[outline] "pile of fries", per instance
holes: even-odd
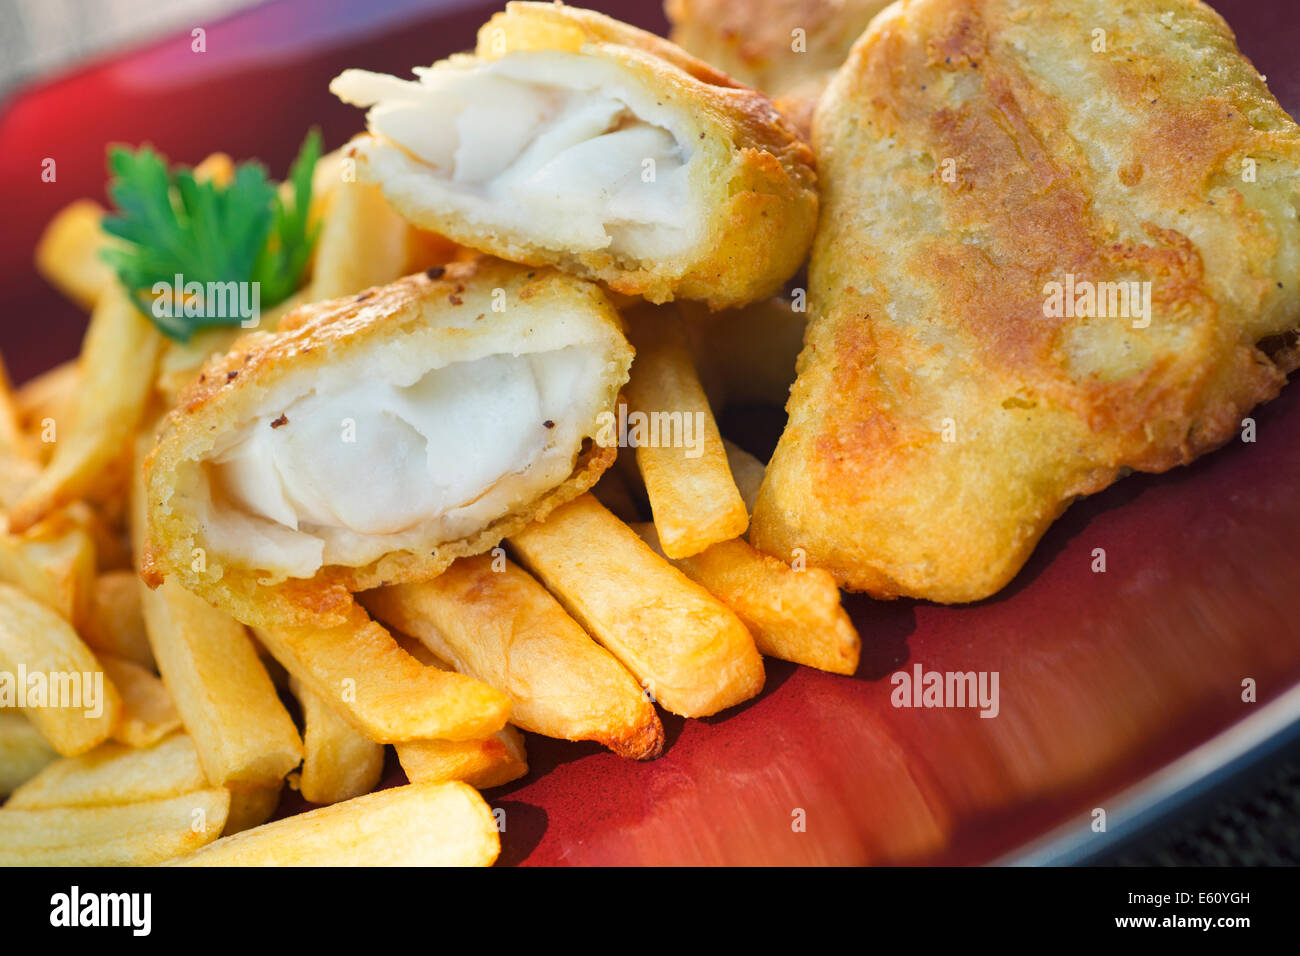
[[[250,629],[170,581],[151,591],[135,573],[147,532],[140,464],[153,445],[156,424],[209,355],[226,350],[240,329],[206,330],[184,345],[165,339],[128,299],[98,256],[106,241],[98,205],[81,200],[51,222],[36,253],[40,273],[92,313],[80,356],[15,389],[0,380],[0,677],[14,674],[0,703],[0,864],[490,864],[498,856],[500,820],[478,793],[527,774],[524,732],[598,742],[628,759],[653,759],[664,747],[657,706],[684,717],[708,716],[752,698],[764,687],[763,654],[846,675],[856,669],[860,642],[828,572],[788,565],[751,547],[744,538],[763,463],[720,437],[712,408],[733,398],[784,401],[803,325],[787,304],[765,303],[738,314],[686,321],[676,308],[629,305],[624,314],[637,352],[624,413],[672,413],[704,423],[694,447],[644,446],[623,455],[595,488],[489,553],[459,561],[436,579],[358,594],[364,610],[334,629]],[[319,162],[313,212],[322,228],[308,283],[280,312],[304,302],[350,294],[472,253],[407,225],[374,189],[340,177],[336,155]],[[287,783],[318,809],[270,823]],[[390,743],[410,783],[376,792]],[[203,177],[230,177],[230,158],[217,154],[196,168]],[[46,698],[35,701],[21,675],[49,675]],[[756,333],[775,345],[755,349]]]

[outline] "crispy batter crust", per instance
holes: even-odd
[[[276,333],[253,333],[238,340],[229,352],[210,361],[164,422],[158,444],[145,463],[151,537],[140,572],[152,588],[173,574],[189,589],[248,624],[271,626],[332,626],[344,622],[353,605],[352,592],[388,584],[424,580],[437,575],[458,557],[480,553],[590,488],[613,461],[617,450],[590,443],[580,454],[570,478],[534,501],[468,536],[415,551],[394,551],[363,567],[326,566],[310,579],[284,578],[213,552],[188,497],[188,485],[223,428],[258,414],[261,397],[284,376],[326,368],[344,354],[381,338],[399,337],[424,325],[427,317],[449,308],[475,308],[473,294],[504,288],[511,302],[526,302],[535,307],[587,311],[609,327],[620,345],[608,375],[608,408],[612,408],[633,356],[616,313],[598,287],[551,270],[531,270],[487,258],[448,266],[438,279],[421,273],[352,297],[305,306],[283,319]],[[206,568],[194,570],[195,548],[204,548]]]
[[[1009,583],[1050,524],[1075,497],[1100,491],[1128,469],[1159,472],[1187,462],[1233,438],[1249,408],[1276,395],[1297,362],[1292,338],[1300,311],[1300,132],[1243,56],[1223,19],[1195,0],[909,0],[877,17],[818,107],[814,139],[826,191],[811,267],[811,322],[788,407],[790,418],[757,501],[751,540],[774,555],[789,556],[796,547],[851,589],[953,602],[980,600]],[[1151,282],[1150,325],[1121,317],[1045,316],[1050,285],[1068,278],[1089,282]]]
[[[466,245],[516,262],[553,266],[605,283],[615,291],[660,302],[681,298],[705,300],[715,309],[744,304],[774,294],[805,260],[816,224],[818,198],[811,150],[765,95],[746,88],[663,39],[597,13],[556,4],[513,2],[481,27],[476,56],[487,61],[518,50],[561,49],[617,62],[666,104],[679,104],[686,136],[696,143],[709,178],[701,201],[709,216],[698,244],[682,255],[651,262],[626,262],[607,252],[574,253],[544,246],[513,230],[490,232],[453,213],[429,208],[418,193],[385,181],[366,158],[374,138],[361,137],[349,146],[362,177],[379,181],[391,203],[411,222]]]
[[[687,51],[716,65],[741,82],[764,91],[775,98],[782,97],[832,73],[843,63],[853,44],[878,12],[890,4],[889,0],[669,0],[663,6],[672,25],[671,40]]]

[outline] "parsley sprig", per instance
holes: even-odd
[[[166,335],[183,342],[201,327],[239,324],[241,318],[175,309],[160,317],[152,307],[158,282],[170,286],[179,274],[185,283],[259,283],[260,304],[265,309],[285,300],[297,290],[318,234],[320,224],[308,225],[314,167],[322,152],[319,131],[310,130],[289,172],[287,200],[259,162],[239,163],[228,185],[198,180],[189,166],[170,169],[165,158],[147,145],[135,150],[120,146],[109,147],[110,196],[118,211],[103,220],[103,230],[121,241],[102,254],[142,310]]]

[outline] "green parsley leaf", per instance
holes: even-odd
[[[318,130],[310,130],[291,168],[287,198],[269,178],[260,162],[239,163],[229,185],[197,180],[192,169],[182,166],[170,171],[166,159],[147,145],[135,150],[116,145],[108,150],[109,196],[118,211],[103,220],[103,231],[123,241],[102,254],[143,313],[171,338],[184,342],[201,327],[240,324],[241,315],[219,314],[216,303],[173,303],[172,309],[154,309],[156,285],[172,287],[179,275],[183,283],[259,283],[259,307],[269,309],[297,291],[320,229],[308,225],[313,170],[323,148]]]

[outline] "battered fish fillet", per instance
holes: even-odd
[[[772,554],[788,558],[796,547],[850,589],[960,603],[988,597],[1012,580],[1050,523],[1077,497],[1104,489],[1129,469],[1160,473],[1231,441],[1250,407],[1276,396],[1297,363],[1295,336],[1300,298],[1300,132],[1238,49],[1230,29],[1212,9],[1191,0],[909,0],[882,12],[856,46],[818,108],[814,137],[824,187],[822,216],[810,268],[810,323],[788,407],[789,420],[758,496],[750,540]]]
[[[805,261],[816,223],[817,196],[811,151],[765,96],[747,88],[660,38],[596,13],[555,4],[511,3],[479,30],[477,50],[416,70],[417,82],[352,69],[333,80],[331,90],[347,103],[368,108],[368,133],[351,144],[361,180],[378,183],[393,206],[412,223],[466,245],[519,263],[552,265],[656,302],[680,298],[705,300],[716,309],[772,295]]]
[[[305,307],[283,319],[278,332],[249,334],[208,365],[168,418],[146,467],[150,534],[145,576],[152,586],[173,575],[187,588],[251,625],[332,625],[347,618],[351,591],[433,577],[459,556],[478,553],[589,488],[614,459],[615,450],[594,443],[602,414],[611,414],[633,357],[617,314],[597,285],[556,272],[483,259],[405,278],[351,297]]]
[[[664,9],[672,25],[671,39],[688,52],[720,68],[736,80],[766,92],[798,129],[806,131],[818,99],[832,75],[842,65],[852,46],[876,14],[889,5],[890,0],[665,0]]]

